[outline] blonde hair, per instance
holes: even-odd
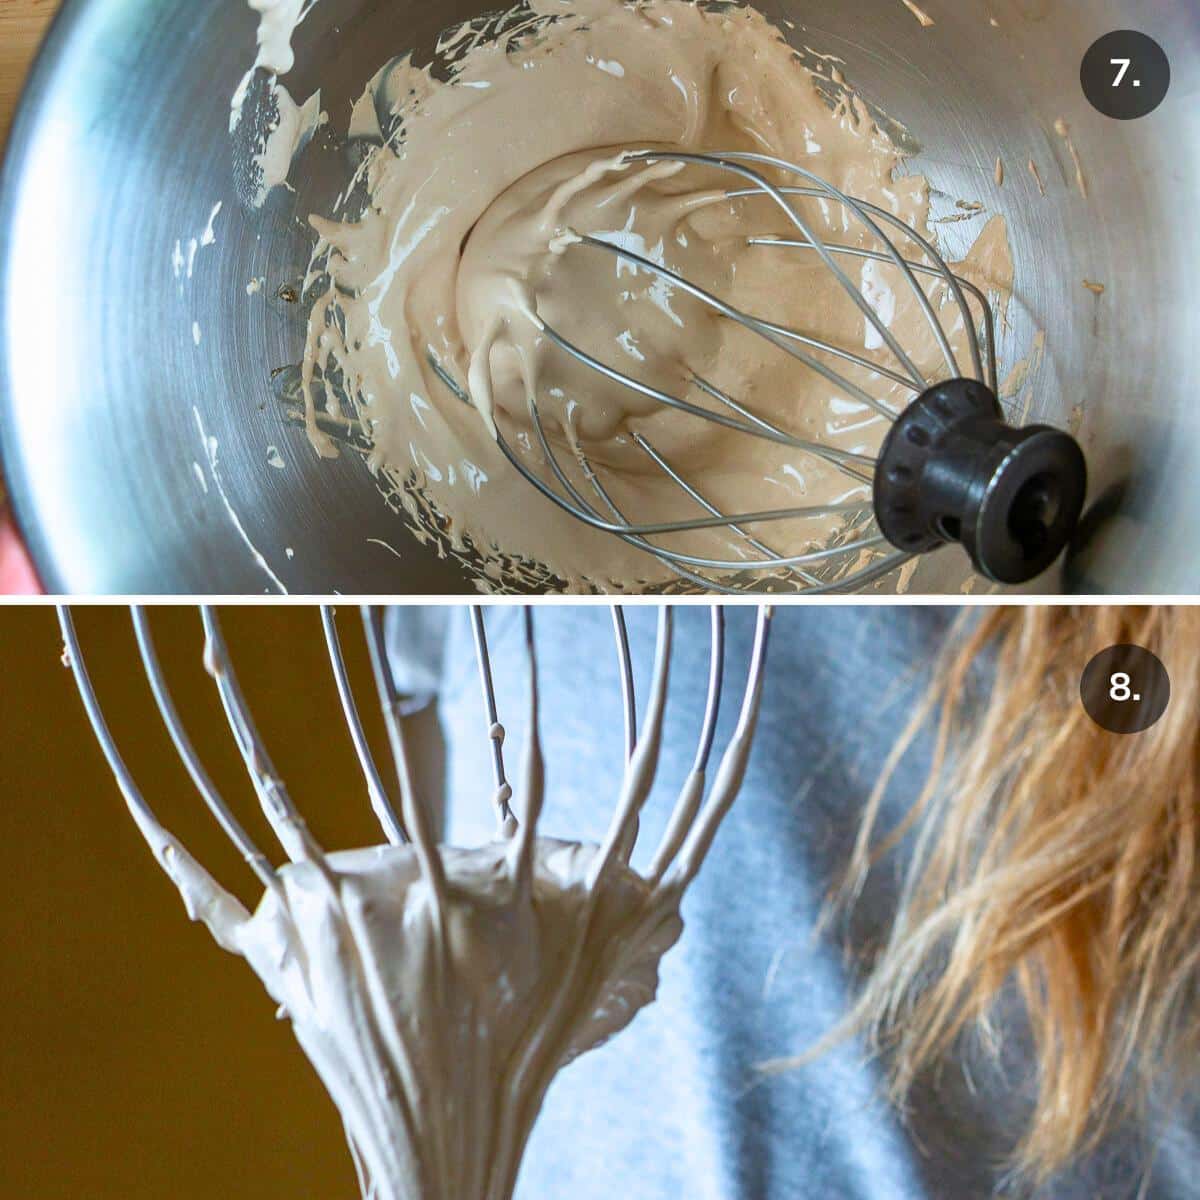
[[[1001,608],[967,614],[935,673],[930,693],[891,755],[863,818],[842,899],[853,900],[873,866],[903,840],[913,848],[895,921],[842,1032],[869,1032],[885,1058],[896,1098],[903,1097],[920,1072],[972,1030],[996,1046],[1003,1032],[990,1023],[1002,989],[1017,984],[1035,1049],[1035,1102],[1012,1161],[1030,1182],[1042,1182],[1132,1110],[1143,1111],[1152,1086],[1200,1061],[1200,732],[1200,609],[1183,607],[1053,607]],[[1144,733],[1124,735],[1107,732],[1088,717],[1078,695],[1081,672],[1093,654],[1116,643],[1134,643],[1153,651],[1168,669],[1173,694],[1162,718]],[[923,726],[933,730],[933,762],[926,784],[900,826],[880,837],[880,805],[895,767]],[[984,662],[991,675],[983,705],[967,702]]]

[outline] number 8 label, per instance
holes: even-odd
[[[1113,734],[1135,734],[1150,728],[1164,714],[1170,699],[1170,680],[1164,665],[1153,652],[1131,643],[1120,643],[1100,651],[1088,661],[1081,674],[1079,688],[1081,702],[1089,717],[1103,729]]]

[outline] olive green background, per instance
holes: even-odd
[[[60,662],[61,645],[52,608],[0,607],[0,862],[4,889],[0,913],[0,1198],[97,1200],[355,1197],[357,1192],[337,1113],[247,963],[218,949],[205,929],[188,921],[178,896],[139,836],[88,728],[70,673]],[[379,842],[332,681],[316,608],[222,609],[223,624],[240,679],[266,741],[317,837],[330,848]],[[89,669],[112,729],[145,796],[162,820],[223,883],[252,905],[259,895],[254,877],[219,832],[174,756],[141,673],[127,612],[117,607],[74,610]],[[279,861],[201,661],[200,619],[194,607],[154,611],[155,639],[180,711],[208,768],[260,846]],[[381,766],[388,762],[356,610],[343,609],[339,627]]]

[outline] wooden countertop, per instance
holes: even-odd
[[[0,0],[0,146],[4,145],[16,102],[29,65],[51,18],[62,0]]]

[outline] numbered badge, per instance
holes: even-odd
[[[1170,697],[1170,680],[1164,665],[1152,652],[1133,644],[1118,644],[1101,651],[1090,660],[1083,672],[1080,684],[1081,700],[1090,717],[1103,728],[1113,733],[1126,734],[1141,732],[1153,725],[1165,713]]]
[[[1082,61],[1080,73],[1081,86],[1089,102],[1103,115],[1120,120],[1132,120],[1148,115],[1162,103],[1170,84],[1170,66],[1164,50],[1153,38],[1134,30],[1120,30],[1101,36],[1087,51]]]

